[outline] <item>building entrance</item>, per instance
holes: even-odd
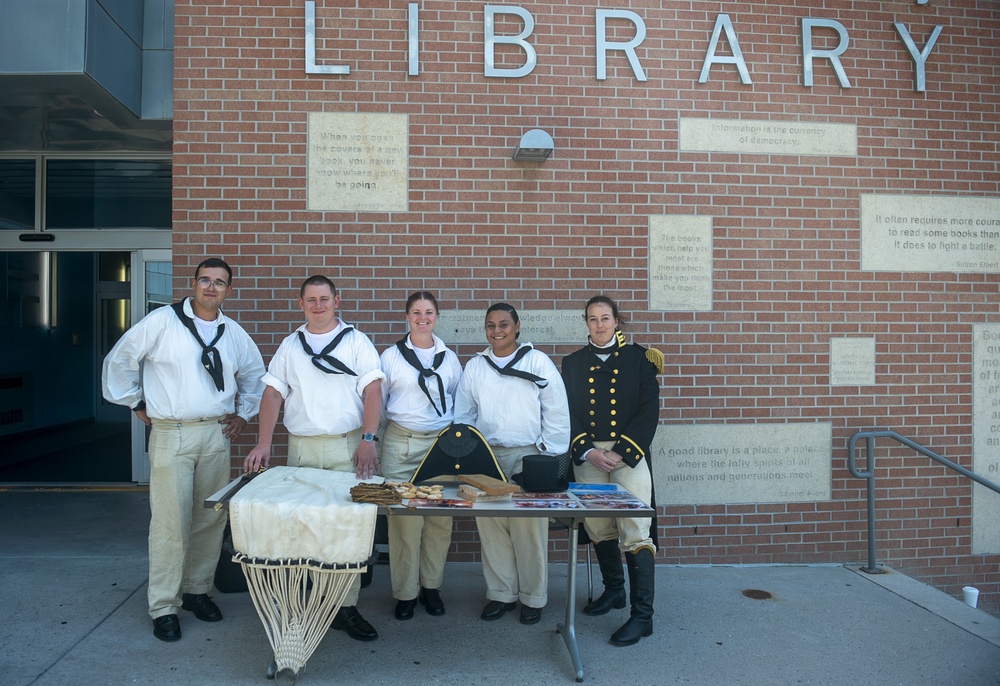
[[[145,451],[145,428],[127,409],[105,402],[101,394],[101,365],[105,355],[135,319],[170,301],[171,283],[170,252],[165,250],[94,252],[0,252],[0,283],[4,295],[0,303],[0,483],[105,483],[144,482],[149,478]]]

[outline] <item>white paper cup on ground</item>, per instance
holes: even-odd
[[[967,586],[963,588],[963,593],[964,603],[976,609],[978,601],[979,591],[976,587]]]

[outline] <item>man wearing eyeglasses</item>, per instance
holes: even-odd
[[[283,340],[268,366],[260,412],[258,443],[245,459],[244,468],[249,473],[269,465],[274,428],[283,402],[284,408],[283,422],[289,434],[288,465],[318,468],[353,473],[358,479],[368,479],[378,472],[377,434],[382,410],[382,382],[385,378],[377,351],[367,336],[336,316],[341,300],[334,283],[324,275],[314,275],[305,280],[300,289],[298,302],[307,322]],[[360,587],[360,575],[353,575],[353,582],[331,626],[357,640],[370,642],[378,637],[376,630],[363,618],[356,608]]]
[[[220,310],[230,290],[232,270],[224,260],[210,257],[199,264],[191,283],[194,295],[172,305],[154,310],[127,331],[108,354],[103,363],[103,396],[110,402],[130,407],[141,421],[152,427],[149,438],[150,474],[150,509],[148,602],[156,639],[173,642],[181,637],[178,608],[190,611],[201,621],[219,622],[223,615],[207,594],[212,587],[225,525],[225,513],[203,507],[204,499],[227,484],[230,477],[230,440],[238,436],[258,411],[263,391],[264,362],[252,338],[235,322]]]

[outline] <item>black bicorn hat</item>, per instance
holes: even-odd
[[[462,474],[480,474],[507,481],[491,448],[480,432],[469,424],[453,424],[440,432],[437,438],[409,480],[416,483],[433,479],[440,476],[452,476]]]

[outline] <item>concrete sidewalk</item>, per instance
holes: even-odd
[[[577,631],[587,682],[595,684],[666,685],[775,684],[1000,686],[1000,620],[898,573],[870,576],[844,566],[659,567],[657,571],[655,634],[634,647],[616,648],[607,643],[608,636],[628,617],[623,609],[599,618],[577,614]],[[0,490],[0,584],[4,597],[0,630],[0,683],[14,686],[80,684],[263,684],[271,650],[248,594],[212,594],[227,619],[208,625],[181,611],[182,640],[169,644],[155,640],[146,610],[148,495],[143,491],[34,491]],[[565,599],[566,566],[554,563],[550,569],[550,598],[541,623],[529,627],[517,623],[517,611],[492,624],[479,620],[485,591],[479,564],[450,564],[442,592],[448,613],[431,618],[418,607],[414,620],[395,621],[386,565],[377,565],[371,586],[363,590],[359,608],[380,633],[378,641],[359,644],[337,631],[329,632],[307,665],[298,684],[430,684],[526,685],[574,683],[575,675],[561,636],[555,632]],[[766,591],[772,598],[757,601],[742,594],[748,590]],[[587,590],[581,566],[578,592],[581,605]]]

